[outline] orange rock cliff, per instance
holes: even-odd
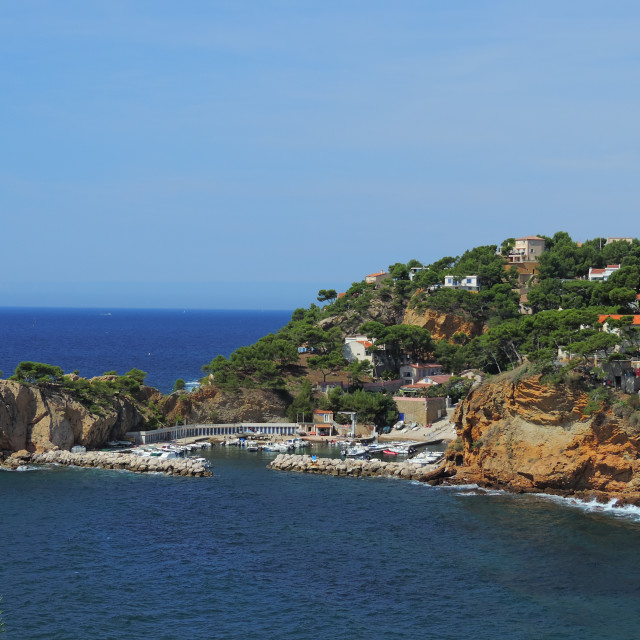
[[[628,421],[615,415],[612,409],[603,409],[589,416],[583,414],[588,398],[586,393],[562,385],[543,386],[537,377],[519,381],[514,376],[502,375],[474,389],[459,405],[454,415],[458,438],[449,451],[450,466],[455,468],[457,480],[522,492],[544,492],[605,500],[615,497],[622,502],[640,504],[640,431],[631,427]]]

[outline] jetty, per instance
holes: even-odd
[[[213,473],[206,462],[191,458],[176,458],[164,459],[156,457],[145,457],[129,453],[96,451],[76,453],[62,450],[52,450],[42,453],[34,453],[20,452],[11,456],[4,461],[3,466],[13,469],[17,469],[28,464],[45,465],[51,464],[56,465],[121,470],[125,470],[137,473],[160,473],[172,476],[211,477]]]
[[[452,475],[444,463],[417,465],[405,461],[401,462],[388,462],[383,460],[373,459],[369,460],[328,458],[309,455],[285,454],[280,454],[268,465],[269,469],[284,471],[351,477],[374,477],[397,478],[429,483],[437,483],[441,480]]]

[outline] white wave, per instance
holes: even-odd
[[[463,492],[468,491],[478,490],[480,489],[479,485],[475,484],[462,484],[458,485],[452,484],[442,484],[437,486],[441,489],[451,490]]]
[[[544,494],[533,494],[535,497],[554,502],[563,506],[574,508],[591,513],[602,513],[616,517],[622,517],[631,519],[640,522],[640,507],[634,505],[618,504],[618,499],[614,498],[605,503],[598,502],[596,499],[588,500],[582,500],[572,497],[567,497]]]
[[[15,472],[41,471],[46,469],[41,466],[25,465],[21,465],[13,469],[4,467],[0,467],[0,470],[4,471]]]

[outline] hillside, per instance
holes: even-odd
[[[68,442],[70,433],[86,442],[97,442],[109,432],[119,432],[125,405],[135,407],[134,423],[148,430],[177,421],[270,421],[291,419],[319,408],[341,411],[357,411],[360,421],[379,427],[393,423],[399,416],[390,394],[361,391],[370,382],[400,379],[400,367],[407,363],[436,363],[453,378],[439,386],[423,386],[407,392],[450,397],[455,402],[466,394],[472,383],[456,375],[470,369],[497,376],[529,363],[548,380],[567,367],[581,366],[591,391],[609,379],[619,385],[611,370],[616,361],[625,360],[628,374],[631,370],[630,359],[638,356],[640,344],[640,240],[595,238],[578,244],[562,231],[554,235],[504,239],[500,245],[477,246],[455,257],[445,256],[428,265],[413,259],[368,276],[341,292],[325,288],[318,292],[318,303],[294,311],[289,323],[279,331],[204,364],[201,390],[189,394],[184,391],[168,396],[139,394],[145,372],[134,370],[124,376],[113,375],[90,381],[63,375],[57,366],[22,362],[12,378],[27,389],[15,392],[17,396],[59,393],[62,409],[52,408],[49,431],[54,434],[41,442]],[[87,436],[79,424],[96,423],[88,432],[103,434],[99,437]],[[27,425],[41,414],[31,411],[30,419],[6,418]],[[317,390],[322,383],[340,387],[326,394]],[[361,345],[358,352],[345,348],[345,338]],[[76,404],[83,417],[68,417]],[[38,407],[46,401],[34,399],[26,404]],[[4,444],[17,441],[5,433]]]

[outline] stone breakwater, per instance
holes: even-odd
[[[124,470],[139,473],[162,473],[167,475],[201,477],[208,477],[213,475],[212,471],[202,462],[188,458],[179,458],[166,460],[155,457],[144,457],[132,454],[98,451],[79,453],[73,453],[61,450],[54,450],[43,453],[29,454],[25,452],[15,454],[4,461],[3,466],[14,469],[22,465],[29,464],[54,464],[69,466]]]
[[[361,477],[394,477],[402,479],[437,483],[451,475],[442,462],[438,465],[418,465],[407,462],[390,462],[374,459],[369,460],[326,458],[318,458],[314,461],[310,455],[280,454],[267,467],[276,470],[320,474],[336,476]]]

